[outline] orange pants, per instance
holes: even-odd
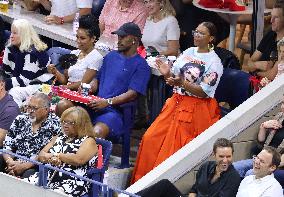
[[[209,98],[199,98],[191,96],[183,96],[175,93],[172,97],[167,100],[160,114],[148,129],[142,139],[139,149],[131,181],[131,183],[134,183],[177,151],[217,121],[219,120],[220,116],[219,106],[215,99]]]

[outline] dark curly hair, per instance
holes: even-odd
[[[89,15],[82,15],[79,19],[79,28],[86,30],[88,34],[90,37],[94,37],[99,38],[100,34],[99,23],[98,19],[93,15],[91,14],[87,14]]]

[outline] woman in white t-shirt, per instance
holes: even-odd
[[[76,55],[78,58],[76,63],[67,69],[65,69],[63,74],[57,70],[57,68],[52,64],[48,66],[48,71],[54,75],[57,79],[59,83],[63,84],[67,88],[73,90],[77,90],[80,85],[82,80],[86,83],[90,83],[93,78],[95,77],[96,73],[100,68],[103,60],[103,56],[94,48],[95,40],[99,37],[100,33],[99,27],[94,16],[90,15],[85,15],[80,18],[79,23],[79,28],[77,32],[77,38],[78,50],[71,51],[71,53]]]
[[[142,41],[145,48],[151,46],[157,49],[157,50],[161,55],[172,56],[177,56],[179,51],[179,45],[180,29],[177,21],[175,17],[175,11],[171,4],[170,4],[169,0],[143,0],[149,12],[149,16],[146,21],[143,32]]]
[[[91,12],[91,11],[93,0],[38,0],[43,6],[45,9],[51,12],[50,15],[45,17],[45,22],[49,24],[60,24],[69,23],[73,21],[76,13],[79,12],[80,16],[88,14],[92,13]]]

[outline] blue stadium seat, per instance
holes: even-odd
[[[98,145],[102,145],[102,150],[103,148],[102,154],[103,152],[103,164],[102,168],[98,169],[99,168],[94,168],[90,169],[87,173],[90,179],[97,181],[102,183],[103,181],[104,176],[105,172],[108,168],[109,163],[109,159],[112,151],[112,144],[111,142],[100,138],[96,138],[96,142]],[[92,188],[89,194],[82,196],[85,197],[98,197],[101,190],[100,186],[96,185],[92,185]]]
[[[118,167],[122,169],[123,168],[129,168],[130,166],[129,162],[130,148],[130,136],[131,130],[133,126],[135,113],[136,109],[137,101],[135,100],[136,101],[129,102],[121,105],[120,108],[122,109],[123,115],[123,122],[124,126],[123,127],[123,131],[124,131],[122,135],[114,138],[109,138],[107,139],[111,141],[115,144],[122,144],[121,163]]]
[[[229,104],[230,106],[230,110],[221,107],[222,115],[226,115],[229,111],[234,109],[248,99],[252,94],[250,81],[249,80],[250,74],[240,70],[225,68],[222,75],[219,83],[215,93],[215,97],[218,102],[225,102]]]

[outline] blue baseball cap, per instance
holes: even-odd
[[[118,36],[122,36],[133,35],[133,36],[141,38],[142,36],[141,30],[140,29],[138,25],[132,22],[128,22],[128,23],[123,24],[119,29],[111,33],[113,34],[117,34]]]

